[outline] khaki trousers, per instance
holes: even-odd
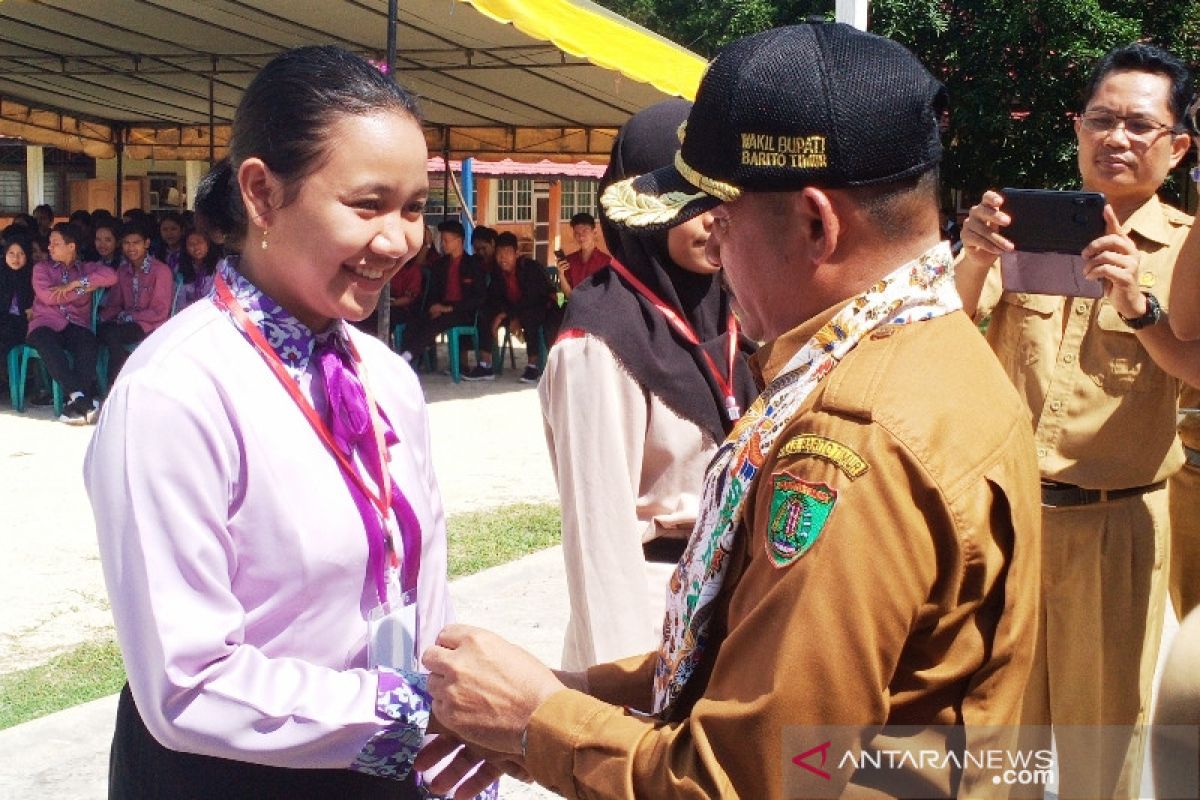
[[[1161,490],[1134,497],[1077,507],[1043,509],[1042,625],[1026,698],[1026,719],[1029,724],[1052,722],[1058,755],[1060,798],[1138,797],[1150,697],[1161,635],[1167,588],[1166,566],[1169,544],[1167,490]]]
[[[1170,552],[1170,596],[1177,616],[1181,621],[1193,609],[1200,605],[1200,468],[1186,465],[1170,479],[1169,494],[1171,541]]]

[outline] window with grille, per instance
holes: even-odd
[[[9,214],[14,214],[26,212],[25,179],[25,169],[16,170],[0,170],[0,213]]]
[[[504,178],[499,180],[497,186],[497,202],[496,217],[498,222],[528,222],[533,220],[533,180],[525,178],[521,179]]]
[[[596,214],[596,193],[598,182],[593,179],[562,179],[561,184],[560,219],[565,221],[578,213]]]

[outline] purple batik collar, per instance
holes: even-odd
[[[344,351],[348,350],[345,345],[346,335],[341,321],[335,321],[329,331],[317,334],[243,276],[237,269],[238,257],[232,255],[224,258],[218,265],[217,270],[229,286],[233,295],[251,319],[262,331],[266,339],[286,367],[294,376],[307,370],[316,347],[335,336]]]

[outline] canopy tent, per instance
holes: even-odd
[[[388,0],[211,0],[185,4],[172,0],[11,0],[0,3],[0,133],[101,158],[116,156],[118,142],[132,158],[203,160],[222,157],[228,138],[228,126],[243,90],[261,66],[282,50],[307,44],[335,43],[383,63],[388,29]],[[706,63],[700,57],[587,0],[404,0],[397,16],[396,78],[421,96],[431,152],[458,157],[473,155],[572,161],[607,157],[616,129],[635,111],[669,96],[693,97]]]

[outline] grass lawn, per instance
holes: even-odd
[[[121,653],[113,640],[85,643],[55,657],[46,664],[0,676],[0,730],[119,691],[125,680]],[[514,560],[530,553],[553,546],[560,541],[559,507],[549,504],[519,504],[482,512],[458,514],[448,517],[449,575],[454,579]]]

